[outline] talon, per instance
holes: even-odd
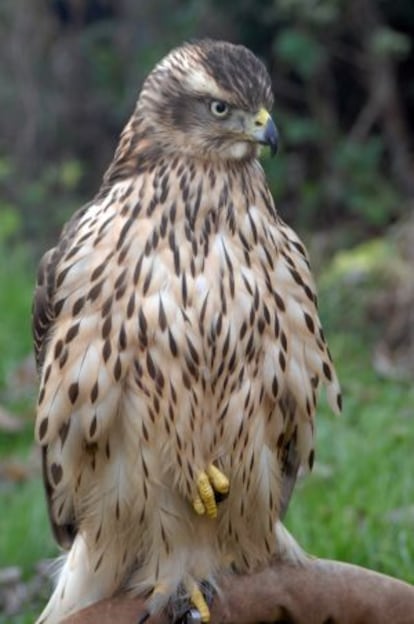
[[[221,494],[228,494],[230,485],[228,478],[215,466],[212,463],[207,470],[207,474],[213,487],[215,491],[219,492]]]
[[[201,472],[198,478],[197,482],[197,486],[200,498],[207,514],[209,517],[214,518],[217,516],[217,507],[214,494],[214,491],[208,476],[206,472]]]
[[[206,513],[210,518],[217,518],[217,503],[221,501],[227,494],[230,486],[228,478],[215,466],[211,464],[206,471],[201,472],[198,478],[197,483],[198,493],[193,501],[193,507],[197,514],[202,515]]]
[[[202,515],[206,512],[205,507],[200,497],[201,496],[196,496],[194,500],[193,501],[193,507],[197,514]]]
[[[210,611],[205,599],[201,591],[197,585],[194,585],[192,590],[190,593],[190,600],[199,613],[200,617],[202,623],[206,623],[210,622]]]

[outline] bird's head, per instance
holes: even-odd
[[[199,158],[209,158],[212,154],[216,158],[241,160],[256,157],[259,145],[268,144],[272,153],[276,152],[278,140],[277,130],[269,112],[272,107],[273,99],[270,78],[262,62],[244,46],[209,40],[186,44],[170,52],[154,69],[144,83],[134,116],[148,141],[161,147],[165,153],[182,153]]]

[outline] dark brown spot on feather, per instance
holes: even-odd
[[[122,284],[115,292],[115,297],[116,301],[119,301],[124,295],[125,294],[127,285],[126,284]]]
[[[101,534],[102,529],[102,525],[101,524],[95,535],[95,543],[96,545],[99,541]]]
[[[246,322],[244,321],[240,329],[239,336],[240,340],[244,340],[243,339],[247,331],[247,327],[248,327]]]
[[[71,342],[76,336],[79,332],[80,322],[79,322],[74,325],[70,327],[66,334],[65,341],[67,343]]]
[[[111,294],[103,304],[101,314],[102,318],[105,318],[110,312],[112,307],[113,297]]]
[[[96,563],[94,567],[94,572],[97,572],[102,563],[103,559],[103,553],[102,553]]]
[[[274,291],[273,295],[278,309],[282,312],[286,311],[285,310],[285,305],[283,300],[281,296],[275,291]]]
[[[91,401],[93,404],[97,400],[99,392],[99,388],[98,381],[96,381],[92,388],[90,396]]]
[[[315,296],[311,288],[306,284],[305,283],[303,287],[305,292],[305,293],[310,301],[314,302],[315,298]]]
[[[174,267],[177,278],[180,274],[180,254],[179,249],[177,246],[174,250],[173,254],[174,258]]]
[[[187,289],[187,281],[185,271],[182,275],[181,282],[181,289],[183,305],[185,308],[187,305],[187,294],[188,296]]]
[[[122,371],[122,367],[120,357],[118,356],[115,363],[114,368],[114,375],[115,381],[119,381],[120,377],[121,379]]]
[[[109,339],[106,339],[102,350],[102,354],[103,356],[104,362],[107,362],[111,355],[112,350],[111,343]]]
[[[326,378],[330,381],[332,380],[332,373],[331,368],[327,362],[324,362],[323,365],[323,371]]]
[[[196,365],[198,366],[199,364],[199,357],[196,349],[194,346],[194,345],[188,336],[186,336],[187,343],[191,357]]]
[[[277,315],[275,315],[274,326],[274,332],[275,338],[277,338],[279,337],[280,329],[279,319],[278,319]]]
[[[143,293],[144,295],[147,294],[148,290],[152,280],[153,272],[153,266],[152,263],[145,278],[143,286]]]
[[[72,310],[73,317],[80,313],[85,303],[85,297],[80,297],[74,304]]]
[[[49,364],[46,369],[45,371],[44,378],[44,384],[47,384],[48,379],[49,379],[52,368],[51,364]]]
[[[61,516],[64,508],[64,500],[60,505],[57,512],[57,517],[60,519]]]
[[[103,339],[106,339],[110,335],[112,327],[112,317],[108,315],[105,320],[102,327],[102,331],[101,334]]]
[[[142,253],[139,258],[136,264],[134,271],[133,278],[133,282],[135,286],[137,285],[140,277],[143,262],[144,254]]]
[[[94,415],[90,424],[89,429],[89,435],[91,438],[95,435],[97,428],[97,420],[96,415]]]
[[[185,387],[189,390],[191,389],[191,381],[189,377],[185,371],[183,371],[182,375],[182,379]]]
[[[306,312],[304,312],[304,316],[307,327],[310,332],[313,333],[315,332],[315,327],[314,322],[311,316]]]
[[[135,306],[135,293],[132,293],[129,299],[127,306],[127,317],[129,320],[132,316],[134,312]]]
[[[54,350],[54,355],[55,359],[58,359],[60,356],[62,352],[64,344],[62,340],[60,339],[56,342]]]
[[[295,282],[299,285],[303,285],[303,281],[298,271],[292,268],[289,268],[289,270]]]
[[[117,261],[118,265],[119,265],[123,264],[126,257],[130,249],[131,243],[129,242],[124,246],[118,256]]]
[[[100,277],[105,269],[105,268],[107,264],[106,259],[105,262],[104,262],[95,268],[91,275],[91,281],[94,281]]]
[[[160,296],[159,303],[159,309],[158,320],[161,331],[165,331],[165,330],[167,326],[167,320],[162,300]]]
[[[59,288],[62,284],[67,274],[72,267],[72,264],[64,269],[57,275],[56,282],[56,287]]]
[[[165,238],[167,230],[168,222],[168,218],[166,214],[164,213],[161,218],[160,229],[160,234],[161,238]]]
[[[141,307],[139,311],[138,318],[140,332],[145,335],[147,331],[147,321],[144,313],[142,307]]]
[[[277,398],[279,390],[279,386],[278,381],[276,376],[274,376],[272,382],[272,393],[275,399],[276,398]]]
[[[63,471],[62,466],[54,462],[52,464],[50,469],[51,473],[52,479],[55,485],[58,485],[61,480],[63,476]]]
[[[79,385],[76,381],[69,386],[68,393],[69,398],[72,405],[75,403],[79,395]]]
[[[173,356],[176,357],[178,353],[178,349],[177,344],[173,335],[170,329],[168,331],[169,344],[170,350]]]
[[[93,302],[98,298],[101,293],[104,281],[102,280],[99,282],[90,289],[87,295],[87,299]]]
[[[120,351],[122,351],[126,349],[127,345],[127,337],[125,327],[123,323],[122,325],[119,332],[118,340],[118,344]]]
[[[59,360],[59,368],[62,369],[65,365],[68,359],[69,353],[68,349],[66,347]]]
[[[119,289],[124,283],[127,272],[127,269],[125,268],[118,277],[115,282],[114,285],[115,290]]]
[[[69,420],[61,426],[59,430],[59,434],[62,450],[66,441],[67,437],[70,427],[71,420]]]
[[[134,219],[132,218],[128,218],[121,230],[117,243],[116,248],[117,252],[122,246],[124,242],[129,230],[133,224],[134,223]]]
[[[65,301],[64,297],[56,302],[53,309],[54,311],[54,316],[57,318],[60,314],[62,310]]]
[[[147,352],[146,363],[148,372],[150,376],[154,381],[156,377],[156,367],[149,351]]]

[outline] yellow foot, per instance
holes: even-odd
[[[190,594],[190,601],[198,611],[200,614],[201,622],[206,623],[210,622],[210,611],[205,599],[201,591],[195,583],[192,587]]]
[[[196,512],[200,515],[206,513],[209,517],[213,518],[217,517],[217,505],[215,496],[215,492],[224,495],[228,493],[230,487],[228,478],[215,466],[211,464],[206,471],[201,472],[197,480],[197,485],[198,493],[193,502],[193,506]]]

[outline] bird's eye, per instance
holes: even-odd
[[[220,118],[223,118],[227,116],[229,112],[229,107],[227,103],[223,101],[219,100],[213,100],[210,105],[210,109],[213,115]]]

